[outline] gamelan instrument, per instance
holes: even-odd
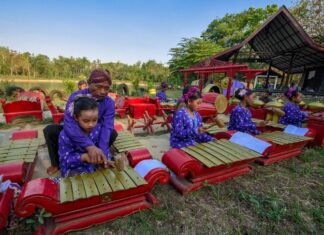
[[[309,128],[305,136],[301,136],[289,134],[282,131],[266,132],[255,136],[256,138],[267,142],[271,144],[271,146],[266,153],[263,154],[263,156],[256,159],[256,162],[262,165],[268,165],[287,159],[295,157],[301,154],[302,148],[306,145],[313,139],[315,135],[315,131]],[[224,132],[219,132],[213,135],[219,139],[230,139],[237,131],[228,131]]]
[[[4,180],[10,179],[13,182],[22,183],[30,179],[35,165],[35,160],[37,156],[38,147],[40,142],[40,139],[33,138],[35,139],[11,140],[5,143],[0,146],[0,174],[4,176]]]
[[[173,148],[165,153],[162,158],[162,162],[167,165],[170,170],[175,174],[171,179],[171,183],[183,194],[193,191],[207,184],[215,184],[231,178],[233,178],[250,172],[252,167],[248,163],[255,161],[255,159],[263,155],[227,140],[223,139],[223,140],[212,141],[207,143],[202,143],[178,149]]]
[[[311,143],[312,146],[324,147],[324,112],[316,112],[318,113],[313,113],[308,116],[308,120],[307,127],[316,130],[316,135],[314,139]]]
[[[119,128],[118,135],[118,136],[113,145],[119,154],[120,153],[124,152],[128,157],[130,165],[134,167],[137,163],[143,160],[152,158],[150,153],[147,148],[144,147],[133,134],[128,131],[124,131],[123,128]]]
[[[156,182],[163,184],[167,183],[169,179],[169,173],[164,167],[153,167],[148,162],[158,160],[146,160],[138,164],[140,171],[127,166],[123,171],[117,171],[117,169],[102,169],[90,174],[85,174],[64,178],[58,183],[46,178],[39,178],[27,182],[17,200],[15,212],[19,217],[28,217],[34,214],[36,208],[44,208],[46,212],[50,212],[52,216],[49,221],[52,226],[46,226],[46,234],[62,234],[68,232],[86,228],[124,216],[131,214],[144,209],[150,208],[157,203],[157,200],[151,193],[152,188]]]

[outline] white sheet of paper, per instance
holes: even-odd
[[[308,131],[308,128],[300,128],[296,126],[292,125],[289,125],[285,128],[284,133],[296,135],[301,136],[305,136]]]
[[[148,173],[152,170],[158,168],[166,169],[168,167],[161,162],[157,160],[153,159],[148,159],[150,160],[144,160],[140,162],[136,165],[134,169],[138,172],[141,177],[144,178],[147,174]]]
[[[243,147],[245,147],[258,153],[263,154],[266,149],[272,145],[251,135],[246,133],[240,132],[236,132],[230,139],[230,141],[239,145]]]

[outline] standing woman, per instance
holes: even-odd
[[[234,130],[251,134],[257,134],[261,133],[257,130],[257,126],[255,122],[252,122],[252,118],[251,111],[247,108],[252,105],[255,97],[255,95],[253,91],[249,89],[243,88],[239,88],[235,93],[235,97],[240,100],[240,102],[232,111],[230,115],[230,120],[228,130]],[[261,121],[257,124],[260,126],[265,126],[265,121]]]
[[[187,93],[183,95],[182,99],[185,104],[185,106],[179,109],[175,114],[173,118],[170,142],[171,147],[176,148],[180,148],[193,145],[199,142],[206,142],[214,140],[214,138],[205,133],[205,129],[203,128],[202,119],[200,115],[197,111],[198,106],[201,102],[201,96],[197,87],[191,87]]]
[[[301,127],[303,121],[305,121],[307,116],[306,113],[305,113],[301,111],[299,106],[298,105],[302,100],[302,94],[296,90],[297,89],[291,87],[285,94],[285,95],[289,100],[289,102],[285,105],[283,110],[285,113],[285,115],[281,117],[280,116],[279,123],[286,125],[293,125],[299,127]]]

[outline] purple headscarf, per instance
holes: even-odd
[[[168,88],[168,84],[166,82],[162,82],[161,84],[161,88],[166,89],[164,88]]]
[[[180,101],[184,102],[188,102],[189,98],[193,95],[199,91],[199,88],[195,86],[194,86],[190,88],[189,91],[180,98]]]

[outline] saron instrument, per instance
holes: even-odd
[[[40,140],[36,138],[32,139],[28,139],[9,141],[0,146],[0,174],[2,174],[5,180],[9,179],[13,182],[20,183],[27,181],[31,178],[37,156],[38,147],[40,143]]]
[[[46,234],[63,234],[68,232],[87,228],[91,226],[109,221],[149,208],[157,204],[157,200],[150,192],[157,181],[161,184],[168,184],[169,176],[167,169],[160,167],[152,167],[152,164],[144,164],[148,161],[157,161],[155,160],[145,160],[141,166],[141,171],[127,166],[124,171],[117,171],[117,169],[102,169],[90,174],[85,174],[64,178],[58,183],[46,178],[40,178],[29,181],[24,186],[16,202],[15,213],[21,217],[29,217],[35,213],[36,208],[44,209],[52,214],[50,220],[51,226],[47,226]]]
[[[249,164],[262,155],[258,153],[243,147],[228,140],[223,139],[223,140],[212,141],[207,143],[202,143],[180,149],[172,149],[168,151],[163,155],[162,160],[175,175],[175,176],[171,178],[171,183],[183,194],[196,190],[207,184],[215,184],[240,175],[249,173],[252,168]]]

